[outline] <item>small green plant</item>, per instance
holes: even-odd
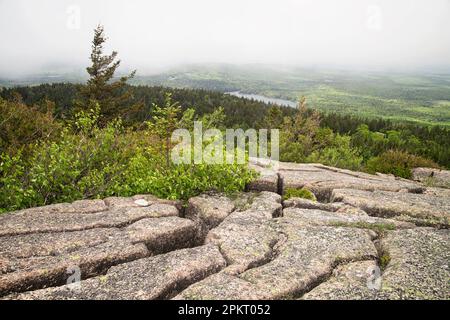
[[[390,262],[391,260],[390,254],[386,251],[385,250],[381,250],[379,254],[378,262],[381,270],[384,271]]]
[[[422,182],[425,186],[430,187],[441,187],[445,188],[450,189],[450,181],[446,181],[440,180],[434,177],[426,177]]]
[[[332,226],[339,227],[349,227],[365,229],[369,229],[381,234],[387,231],[391,230],[395,230],[396,228],[395,224],[391,223],[370,223],[362,221],[358,221],[360,222],[337,222],[331,223]]]
[[[305,188],[298,189],[294,188],[287,188],[284,193],[283,198],[285,200],[292,198],[301,198],[310,200],[314,201],[318,201],[317,200],[314,194],[309,190]]]

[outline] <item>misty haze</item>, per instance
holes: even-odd
[[[142,74],[152,73],[171,66],[196,63],[221,63],[244,64],[254,63],[330,67],[349,67],[403,70],[423,70],[429,68],[437,71],[450,69],[450,1],[446,0],[395,0],[342,0],[300,1],[292,0],[270,1],[265,0],[231,1],[213,1],[203,0],[133,1],[107,0],[102,1],[0,0],[0,33],[4,43],[0,55],[0,75],[13,77],[19,75],[58,71],[78,71],[86,65],[89,57],[89,40],[93,29],[99,22],[104,25],[110,39],[107,46],[118,51],[123,61],[123,68],[137,69]]]
[[[148,310],[182,318],[215,319],[217,315],[278,316],[281,310],[297,313],[305,307],[301,300],[450,300],[450,0],[0,0],[0,301],[7,300],[153,300]],[[238,300],[216,305],[190,300]],[[328,309],[337,312],[338,302],[331,308],[315,308],[314,316]],[[162,305],[157,300],[175,300]],[[282,307],[272,308],[276,299]]]

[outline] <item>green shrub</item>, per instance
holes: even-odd
[[[299,162],[320,163],[331,166],[353,170],[360,170],[362,165],[363,159],[358,148],[351,147],[351,136],[337,134],[328,128],[319,128],[319,120],[314,116],[308,116],[300,112],[296,118],[286,118],[281,132],[280,141],[280,160],[287,162]],[[308,131],[301,127],[305,121],[308,123]]]
[[[80,112],[72,124],[63,129],[57,141],[42,141],[33,145],[27,158],[23,156],[9,157],[3,154],[3,160],[0,169],[0,185],[3,190],[10,187],[11,191],[6,190],[2,192],[0,200],[0,208],[11,210],[60,202],[68,202],[80,199],[106,195],[110,185],[123,169],[131,154],[127,148],[129,142],[125,139],[120,121],[114,121],[102,129],[97,127],[98,110],[92,110],[88,112]]]
[[[24,190],[22,180],[25,174],[25,165],[22,159],[21,153],[14,156],[11,156],[3,152],[0,156],[0,213],[9,210],[14,210],[19,209],[25,206],[26,199],[30,197],[29,190]]]
[[[58,136],[61,128],[60,124],[54,120],[53,115],[54,104],[50,102],[46,101],[42,107],[38,106],[29,107],[21,102],[20,97],[17,97],[15,101],[9,101],[3,100],[0,96],[0,153],[3,152],[10,154],[14,154],[31,144],[39,140],[49,140]]]
[[[427,167],[436,168],[439,166],[431,160],[402,151],[392,150],[382,153],[380,156],[369,159],[366,165],[366,170],[370,173],[374,173],[378,172],[383,173],[392,174],[396,176],[405,178],[410,179],[412,176],[412,169],[416,167]]]
[[[312,192],[305,188],[298,189],[292,188],[287,188],[284,193],[283,198],[285,200],[292,198],[301,198],[310,200],[314,201],[318,201],[317,200],[315,196]]]
[[[147,148],[137,150],[136,154],[129,161],[127,167],[122,173],[114,187],[111,189],[113,194],[119,194],[123,196],[130,196],[136,194],[149,193],[162,198],[173,199],[187,199],[203,192],[212,190],[220,192],[231,193],[244,190],[246,184],[256,177],[256,172],[249,170],[247,165],[227,164],[183,164],[166,166],[161,164],[165,163],[165,157]]]
[[[384,250],[381,250],[381,252],[379,254],[378,262],[381,270],[384,271],[387,267],[391,261],[391,257],[388,251]]]
[[[315,151],[310,155],[306,158],[306,162],[315,163],[323,163],[321,164],[352,170],[360,170],[362,165],[363,159],[358,150],[350,146],[350,136],[345,136],[337,135],[333,138],[333,142],[327,142],[333,145]]]
[[[29,156],[1,154],[0,163],[0,211],[8,211],[60,202],[70,202],[80,199],[113,196],[130,196],[136,194],[149,193],[162,198],[175,199],[185,199],[209,190],[230,193],[243,190],[246,184],[256,177],[256,173],[248,169],[248,165],[226,164],[215,165],[201,164],[167,165],[165,152],[161,152],[160,142],[142,132],[127,132],[118,120],[111,122],[103,128],[97,127],[98,108],[87,112],[81,112],[71,124],[62,130],[60,137],[57,141],[44,141],[34,144]]]

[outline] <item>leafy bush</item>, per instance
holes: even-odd
[[[32,143],[34,143],[39,140],[50,139],[58,136],[61,126],[53,118],[53,111],[54,105],[47,101],[44,107],[34,106],[36,107],[30,107],[22,103],[20,97],[16,97],[16,101],[7,101],[0,98],[0,153],[4,152],[12,154]]]
[[[143,132],[132,132],[124,129],[120,120],[113,121],[102,128],[98,127],[99,109],[95,108],[89,111],[81,111],[72,123],[65,127],[56,141],[35,142],[27,158],[20,153],[14,156],[3,153],[0,159],[0,211],[8,211],[60,202],[67,202],[87,198],[99,198],[109,196],[129,196],[135,194],[150,193],[162,198],[185,199],[211,189],[221,192],[231,192],[243,190],[246,184],[256,176],[255,172],[249,170],[246,165],[228,164],[219,165],[195,164],[168,165],[165,160],[166,155],[161,150],[161,141]]]
[[[351,140],[352,146],[358,146],[362,148],[362,154],[365,160],[378,155],[383,152],[388,144],[388,140],[383,133],[379,132],[374,132],[370,131],[367,124],[363,124],[357,127],[356,132],[352,135]]]
[[[292,188],[287,188],[284,193],[283,198],[285,200],[292,198],[301,198],[310,200],[314,201],[318,201],[317,200],[315,196],[312,192],[305,188],[298,189]]]
[[[376,172],[392,174],[396,176],[405,178],[410,179],[412,176],[412,169],[416,167],[425,167],[438,168],[439,166],[431,160],[418,156],[410,154],[406,152],[394,150],[390,150],[383,153],[380,156],[369,159],[366,165],[366,170],[371,173],[376,173]]]
[[[342,148],[333,147],[329,147],[322,150],[313,152],[308,158],[307,156],[306,162],[313,163],[319,163],[330,166],[352,170],[359,170],[361,167],[362,159],[355,150]]]
[[[108,192],[109,186],[124,167],[132,153],[127,149],[128,143],[121,134],[123,130],[119,121],[112,122],[102,130],[95,125],[98,117],[98,110],[92,110],[88,112],[80,112],[74,122],[63,129],[57,141],[42,141],[34,144],[28,157],[20,156],[11,157],[4,155],[0,171],[0,185],[3,191],[0,200],[0,207],[10,210],[42,205],[58,202],[64,202],[104,195]],[[22,190],[20,192],[12,190]]]
[[[281,126],[280,147],[280,161],[299,162],[304,162],[306,157],[312,153],[319,145],[317,137],[321,131],[320,126],[320,119],[317,113],[306,108],[306,100],[304,97],[300,99],[298,107],[295,114],[291,117],[285,117]],[[274,115],[269,113],[264,120],[268,125],[275,121],[270,118]]]
[[[353,170],[359,170],[361,167],[364,158],[360,155],[358,150],[350,146],[350,136],[344,136],[336,135],[331,143],[330,142],[331,146],[316,150],[311,155],[306,158],[306,162],[316,163],[320,163],[331,166]]]
[[[164,157],[148,149],[141,149],[130,160],[126,169],[113,189],[113,194],[119,194],[125,196],[142,193],[149,193],[162,198],[173,199],[186,199],[199,194],[205,191],[213,190],[221,192],[230,193],[243,190],[246,184],[256,177],[256,173],[248,169],[246,165],[228,164],[187,164],[171,165],[167,167],[161,165],[165,161]]]

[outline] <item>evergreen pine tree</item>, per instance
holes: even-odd
[[[86,85],[81,88],[81,93],[83,98],[83,103],[84,107],[98,104],[100,108],[100,120],[103,124],[116,117],[126,115],[128,111],[137,109],[130,105],[130,100],[132,97],[131,92],[127,87],[127,81],[135,76],[135,70],[129,76],[124,76],[117,80],[114,80],[114,75],[121,62],[120,60],[116,60],[118,52],[114,51],[109,55],[103,54],[103,46],[107,39],[104,33],[104,26],[98,25],[94,32],[94,38],[92,42],[92,49],[90,58],[91,62],[91,66],[86,69],[90,77],[89,78]]]

